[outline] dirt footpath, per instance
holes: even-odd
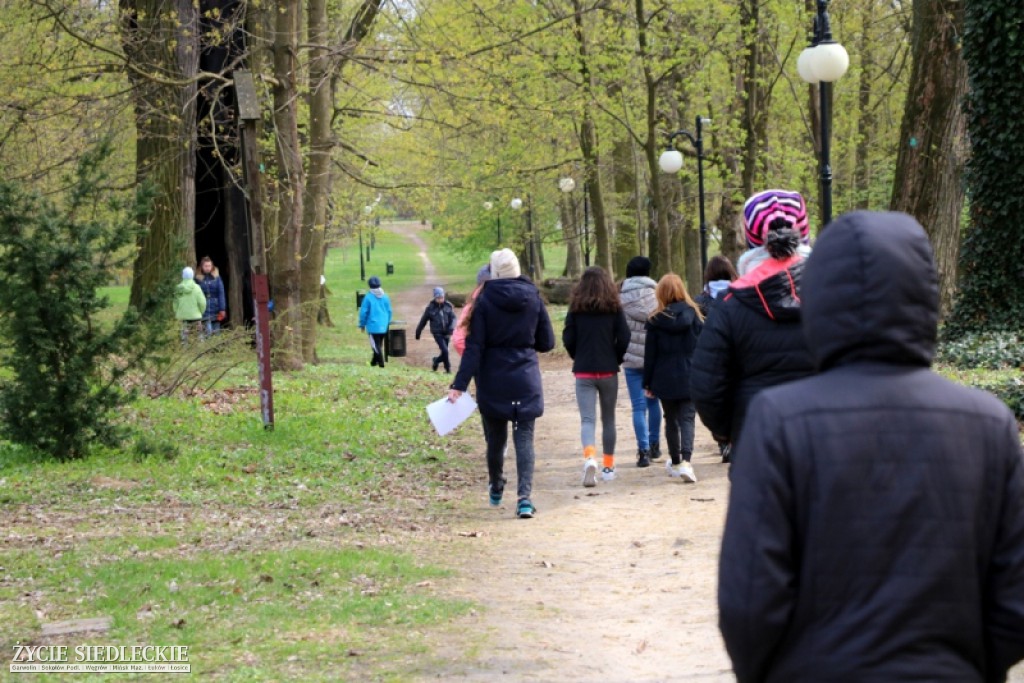
[[[718,558],[729,490],[727,474],[709,432],[698,423],[693,462],[699,482],[690,485],[668,477],[663,462],[637,469],[628,395],[621,375],[617,411],[617,479],[588,490],[581,487],[582,457],[573,377],[565,354],[542,355],[546,413],[536,422],[536,464],[533,499],[539,513],[531,521],[514,518],[515,495],[508,495],[501,509],[488,507],[483,439],[477,419],[460,428],[460,434],[479,444],[479,484],[453,525],[455,531],[433,549],[459,572],[446,593],[472,601],[483,608],[455,624],[450,638],[432,654],[441,661],[420,672],[418,680],[451,679],[481,681],[735,681],[718,629],[716,599]],[[399,317],[416,322],[427,298],[419,291],[395,297]],[[437,348],[426,336],[419,343],[410,339],[407,363],[427,368]],[[446,285],[422,252],[428,275],[423,286]],[[511,452],[505,465],[510,491],[514,492],[515,460]],[[418,235],[419,225],[397,228],[425,249]],[[1016,667],[1009,680],[1024,683],[1024,667]],[[453,370],[458,368],[458,356],[452,355]]]

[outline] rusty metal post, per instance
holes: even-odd
[[[253,296],[256,334],[256,344],[259,372],[261,413],[264,429],[273,429],[274,423],[271,359],[271,342],[269,322],[269,284],[266,269],[266,260],[262,216],[262,201],[260,183],[260,167],[257,143],[257,124],[261,115],[251,72],[237,69],[233,75],[239,122],[239,134],[242,152],[244,187],[248,219],[247,223],[251,266],[251,287]]]

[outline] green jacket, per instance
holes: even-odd
[[[190,321],[201,320],[206,308],[206,299],[199,285],[193,280],[183,280],[175,287],[174,313],[177,320]]]

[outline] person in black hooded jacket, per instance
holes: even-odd
[[[720,559],[718,598],[722,634],[739,682],[848,681],[1004,681],[1009,668],[1024,657],[1024,460],[1015,416],[993,395],[948,381],[929,369],[936,346],[939,299],[937,276],[927,235],[912,217],[899,213],[856,212],[839,217],[818,240],[804,274],[803,329],[820,374],[762,392],[751,407],[739,441]]]
[[[694,484],[697,478],[691,464],[695,427],[695,409],[688,390],[692,357],[702,328],[703,316],[699,307],[688,294],[680,277],[674,273],[668,273],[659,280],[655,293],[658,303],[647,323],[644,355],[643,386],[648,397],[660,399],[663,411],[666,437],[671,460],[666,463],[668,474]]]
[[[500,506],[505,483],[503,475],[504,453],[508,438],[508,424],[512,422],[518,479],[516,515],[521,518],[531,518],[536,510],[531,500],[534,459],[533,438],[535,420],[543,414],[544,407],[541,377],[537,352],[550,351],[555,345],[554,331],[538,290],[527,278],[522,277],[518,260],[510,249],[502,249],[491,254],[491,280],[486,282],[476,300],[471,315],[465,351],[449,393],[449,400],[454,402],[465,392],[471,379],[476,379],[477,400],[482,418],[486,422],[487,460],[489,476],[489,501],[494,508]]]
[[[769,190],[750,197],[744,206],[744,220],[749,250],[738,260],[740,278],[733,282],[708,317],[692,360],[691,395],[703,424],[716,436],[726,436],[735,445],[748,406],[756,393],[765,388],[807,376],[813,372],[812,361],[800,328],[800,290],[804,261],[811,250],[806,245],[809,235],[805,202],[798,193],[784,190]]]

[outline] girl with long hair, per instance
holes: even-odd
[[[581,419],[581,437],[584,461],[582,486],[591,487],[596,485],[598,467],[596,457],[596,409],[600,402],[602,430],[602,479],[609,482],[615,478],[614,452],[616,443],[615,410],[618,388],[618,372],[630,340],[630,333],[615,284],[605,270],[596,265],[585,269],[580,281],[572,291],[563,333],[563,343],[573,361],[572,370],[576,379],[576,396]]]
[[[695,409],[689,389],[692,359],[703,324],[703,316],[699,307],[690,296],[679,276],[669,272],[659,280],[655,292],[657,304],[648,322],[644,356],[644,388],[648,396],[660,400],[664,417],[666,440],[671,460],[666,463],[668,474],[673,477],[680,477],[686,482],[695,483],[697,478],[690,461],[693,449],[695,425]]]

